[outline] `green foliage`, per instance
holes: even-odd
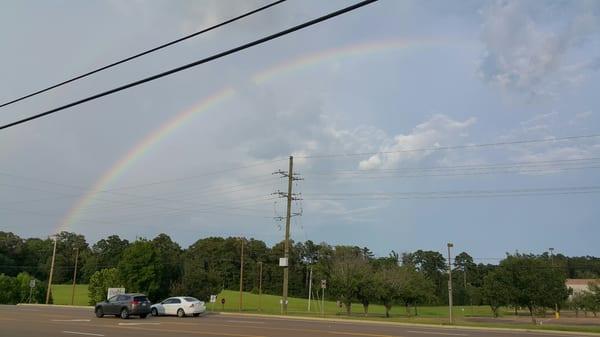
[[[11,277],[0,273],[0,303],[5,304],[10,304],[25,303],[29,302],[34,303],[44,303],[45,299],[46,288],[39,280],[35,279],[36,285],[32,290],[30,287],[30,281],[34,278],[27,273],[21,272],[15,277]]]
[[[170,288],[160,288],[164,283],[164,278],[168,276],[159,274],[164,268],[158,256],[157,250],[151,242],[143,240],[133,242],[123,253],[123,257],[119,263],[118,267],[120,278],[128,292],[140,292],[145,294],[149,297],[151,301],[156,301],[167,296]]]
[[[88,288],[89,304],[94,305],[98,302],[106,300],[108,288],[112,288],[121,287],[121,283],[118,270],[115,268],[111,268],[109,269],[103,269],[93,274],[90,278]]]

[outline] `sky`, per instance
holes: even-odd
[[[90,244],[113,233],[132,240],[165,232],[184,247],[206,236],[248,236],[273,244],[283,239],[285,224],[275,218],[285,215],[285,201],[276,194],[287,189],[287,181],[272,172],[288,169],[288,156],[294,155],[294,171],[303,177],[292,186],[299,200],[294,201],[291,235],[293,240],[367,246],[378,255],[422,249],[441,251],[452,241],[456,251],[467,251],[480,262],[495,262],[511,251],[542,253],[550,247],[566,255],[599,255],[600,177],[600,1],[399,1],[385,0],[251,49],[0,132],[0,229],[28,237],[46,237],[62,229],[84,234]],[[50,1],[0,1],[0,40],[2,44],[0,71],[0,101],[4,102],[217,23],[262,5],[266,1]],[[268,10],[155,53],[1,109],[0,123],[4,124],[220,52],[350,5],[352,1],[287,1]]]

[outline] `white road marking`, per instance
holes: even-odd
[[[236,323],[240,323],[257,324],[265,324],[265,322],[259,321],[253,321],[235,320],[228,320],[225,322]]]
[[[89,322],[92,320],[90,319],[53,319],[50,321],[57,322]]]
[[[439,335],[458,336],[468,336],[468,334],[458,333],[450,333],[442,332],[424,331],[406,331],[409,333],[426,334]]]
[[[144,325],[160,325],[160,323],[118,323],[118,325],[123,326],[127,326]]]
[[[88,333],[84,332],[66,331],[62,331],[62,333],[69,334],[85,335],[88,336],[106,336],[102,334]]]

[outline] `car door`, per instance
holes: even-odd
[[[169,301],[169,302],[165,308],[165,311],[167,315],[175,315],[177,314],[177,310],[180,306],[181,300],[177,298],[171,298]]]
[[[112,297],[108,300],[108,302],[103,306],[103,310],[105,314],[110,314],[108,315],[116,314],[118,298],[121,295],[116,295]]]
[[[172,305],[173,298],[168,298],[162,302],[162,307],[163,313],[164,315],[168,315],[172,314],[169,312],[171,311],[170,309]]]
[[[130,302],[130,296],[126,295],[119,295],[115,307],[115,314],[120,314],[121,308],[126,307],[127,307],[129,302]]]

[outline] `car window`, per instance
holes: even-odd
[[[198,302],[199,300],[195,298],[191,297],[185,297],[184,299],[188,302]]]
[[[147,297],[145,296],[135,296],[134,299],[135,301],[144,302],[148,301]]]
[[[182,303],[181,302],[181,300],[176,298],[173,298],[171,303],[176,304]]]
[[[172,303],[172,298],[169,298],[165,300],[161,303],[164,304],[168,304]]]
[[[121,302],[123,301],[127,301],[129,297],[125,295],[119,295],[117,299],[117,301]]]
[[[116,295],[112,297],[108,300],[111,303],[113,303],[117,301],[118,301],[118,299],[119,295]]]

